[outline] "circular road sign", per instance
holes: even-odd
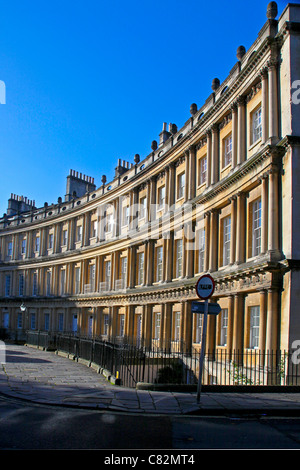
[[[208,274],[201,276],[197,282],[196,287],[196,292],[199,298],[205,300],[211,297],[214,291],[215,287],[215,283],[212,277]]]

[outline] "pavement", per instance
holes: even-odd
[[[197,403],[197,392],[164,391],[131,389],[110,383],[106,377],[87,365],[62,356],[54,352],[42,350],[24,345],[5,344],[5,356],[3,360],[3,350],[0,356],[0,396],[23,400],[32,403],[59,406],[84,408],[117,412],[183,415],[245,415],[300,416],[300,393],[291,391],[273,392],[229,392],[207,391],[202,387],[200,401]]]

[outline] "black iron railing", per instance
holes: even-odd
[[[156,343],[154,340],[150,346],[134,339],[121,338],[85,337],[67,333],[53,333],[34,331],[29,331],[26,339],[27,343],[43,348],[61,351],[74,358],[80,358],[109,371],[111,375],[119,379],[121,384],[126,387],[136,387],[138,383],[165,384],[183,384],[196,385],[199,377],[200,350],[188,350],[183,342],[168,342],[168,344]],[[216,349],[205,354],[202,381],[202,385],[278,385],[284,386],[291,385],[300,385],[300,367],[295,359],[294,351],[263,351],[259,350],[233,351],[225,349]]]

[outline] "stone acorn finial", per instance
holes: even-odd
[[[218,78],[214,78],[212,82],[212,86],[211,87],[213,91],[215,91],[219,88],[220,84],[220,80]]]
[[[238,47],[237,51],[236,56],[239,61],[241,61],[241,60],[245,54],[246,52],[246,50],[244,46],[242,45]]]
[[[196,103],[192,103],[190,107],[190,111],[191,115],[192,115],[196,114],[197,110],[197,105]]]
[[[278,9],[277,4],[275,1],[271,1],[268,5],[267,7],[267,11],[266,15],[268,19],[275,19],[278,13]]]
[[[104,186],[107,180],[105,175],[103,175],[101,179],[101,181],[103,184]]]
[[[154,151],[157,150],[158,146],[157,141],[155,140],[153,140],[151,145],[151,149]]]
[[[139,154],[135,154],[134,159],[135,164],[138,164],[140,161],[140,155]]]

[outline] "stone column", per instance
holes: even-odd
[[[235,308],[234,296],[230,294],[229,298],[228,313],[228,318],[227,337],[227,350],[229,353],[232,349],[233,345],[233,335],[234,315],[234,306]]]
[[[261,351],[265,351],[266,347],[266,331],[267,309],[267,292],[266,290],[262,290],[259,292],[260,296],[260,316],[259,337],[259,350]],[[261,357],[261,364],[259,365],[263,366],[264,365],[263,356],[262,354]]]
[[[204,269],[206,273],[209,269],[210,261],[210,212],[206,212],[204,216],[205,218],[205,249],[204,268]]]
[[[244,313],[244,297],[242,293],[238,293],[234,295],[234,311],[233,334],[233,338],[232,345],[234,354],[241,353],[243,346],[243,335]],[[238,357],[236,354],[235,361]]]
[[[278,137],[278,100],[277,77],[277,61],[272,60],[268,63],[269,95],[269,137]]]
[[[192,340],[192,318],[193,318],[191,310],[191,302],[190,300],[186,300],[183,304],[183,311],[184,315],[183,316],[184,320],[183,329],[183,340],[185,344],[186,351],[188,352],[191,350]]]
[[[279,223],[278,212],[279,208],[278,187],[278,170],[275,166],[269,173],[269,202],[268,225],[268,250],[272,252],[276,252],[279,248],[279,229],[278,225]]]
[[[212,136],[211,131],[210,129],[206,131],[207,139],[207,170],[206,187],[209,187],[211,184],[211,171],[212,161],[211,163],[212,157]]]
[[[246,236],[246,194],[241,192],[237,195],[237,225],[236,234],[237,232],[236,240],[236,263],[243,263],[245,260]]]
[[[267,311],[266,332],[266,351],[272,352],[271,351],[275,352],[277,349],[278,343],[277,345],[278,323],[278,293],[277,289],[268,289],[268,307]]]
[[[189,148],[185,153],[185,179],[184,196],[184,200],[185,202],[188,200],[189,196],[189,184],[190,172],[189,170],[190,166],[190,162],[191,156]]]
[[[238,165],[244,162],[246,158],[246,107],[245,105],[246,101],[244,96],[239,96],[237,100],[238,111],[237,128],[238,126],[237,145],[237,163]]]
[[[230,264],[234,264],[236,257],[236,235],[237,231],[236,224],[237,217],[236,210],[236,196],[234,196],[230,198],[231,208],[231,229],[230,250]]]
[[[269,132],[269,123],[268,125],[269,117],[269,111],[268,106],[269,108],[268,95],[269,92],[268,87],[268,72],[266,68],[264,68],[261,72],[260,74],[262,87],[262,143],[264,143],[268,140]]]
[[[189,180],[185,180],[188,187],[188,199],[192,199],[195,197],[196,193],[196,148],[193,144],[189,149]]]
[[[212,127],[212,153],[211,164],[212,162],[211,171],[211,184],[216,184],[219,178],[219,125],[215,123]]]
[[[237,146],[238,138],[237,140],[238,132],[238,120],[237,109],[237,105],[238,104],[234,103],[231,105],[232,115],[232,168],[235,168],[237,164]]]
[[[210,260],[209,271],[213,272],[216,271],[217,267],[218,245],[218,216],[219,212],[217,209],[213,209],[210,213],[210,254],[209,258]]]
[[[261,181],[261,237],[261,253],[266,253],[266,252],[268,248],[268,174],[267,176],[266,174],[262,176]]]

